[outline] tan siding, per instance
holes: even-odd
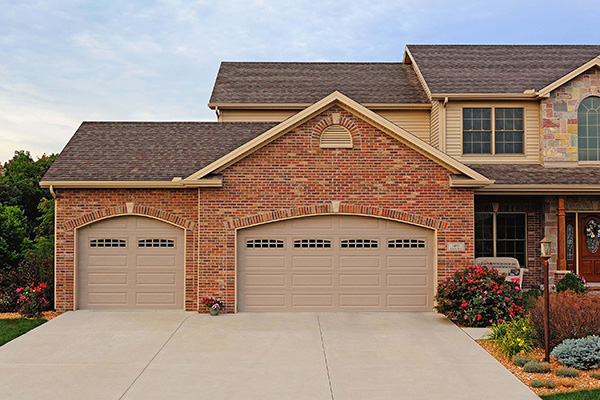
[[[392,122],[406,130],[412,134],[429,143],[430,135],[430,114],[429,110],[373,110],[377,113]]]
[[[439,149],[440,147],[440,115],[441,103],[438,101],[432,101],[432,107],[430,117],[430,144],[435,147]]]
[[[535,102],[449,102],[446,107],[446,153],[465,163],[490,162],[504,163],[509,162],[537,163],[539,159],[539,103]],[[463,156],[462,151],[462,107],[524,107],[525,131],[524,135],[525,145],[525,151],[524,155],[470,155]]]
[[[301,110],[239,110],[220,110],[219,122],[281,122]]]

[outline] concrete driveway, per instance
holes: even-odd
[[[66,313],[0,348],[0,398],[66,399],[278,399],[342,400],[352,399],[539,399],[536,395],[515,378],[465,334],[442,316],[432,313],[306,313],[221,315],[217,317],[183,312],[100,312],[79,311]]]

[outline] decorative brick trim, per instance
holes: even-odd
[[[323,130],[332,125],[340,125],[346,128],[351,134],[354,139],[358,134],[359,136],[360,131],[352,119],[348,116],[341,114],[342,109],[334,106],[325,112],[325,117],[320,120],[313,128],[313,140],[317,139],[317,143],[323,131]],[[337,114],[339,120],[334,120],[333,114]]]
[[[57,226],[58,229],[67,230],[71,230],[105,218],[126,215],[140,215],[154,218],[165,221],[187,230],[197,230],[197,223],[185,219],[169,212],[148,206],[134,205],[132,211],[129,213],[125,204],[121,206],[109,207],[85,214],[73,219],[67,221]]]
[[[444,230],[448,229],[448,223],[444,221],[399,210],[372,206],[344,204],[340,204],[338,213],[334,211],[332,202],[327,204],[322,204],[284,209],[252,215],[226,221],[225,226],[229,229],[241,228],[253,225],[271,222],[279,220],[312,215],[333,214],[347,214],[371,216],[394,220],[402,222],[424,226],[435,229]]]

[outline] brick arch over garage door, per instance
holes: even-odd
[[[337,214],[297,217],[238,230],[237,279],[238,311],[428,311],[432,310],[435,276],[435,239],[434,230],[379,217]]]

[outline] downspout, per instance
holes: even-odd
[[[55,201],[54,212],[54,305],[53,305],[56,311],[57,291],[57,242],[56,238],[57,234],[57,198],[56,194],[52,185],[50,185],[49,190],[51,194]]]
[[[215,111],[217,118],[218,121],[220,121],[220,116],[221,114],[219,109],[218,106],[215,106]]]

